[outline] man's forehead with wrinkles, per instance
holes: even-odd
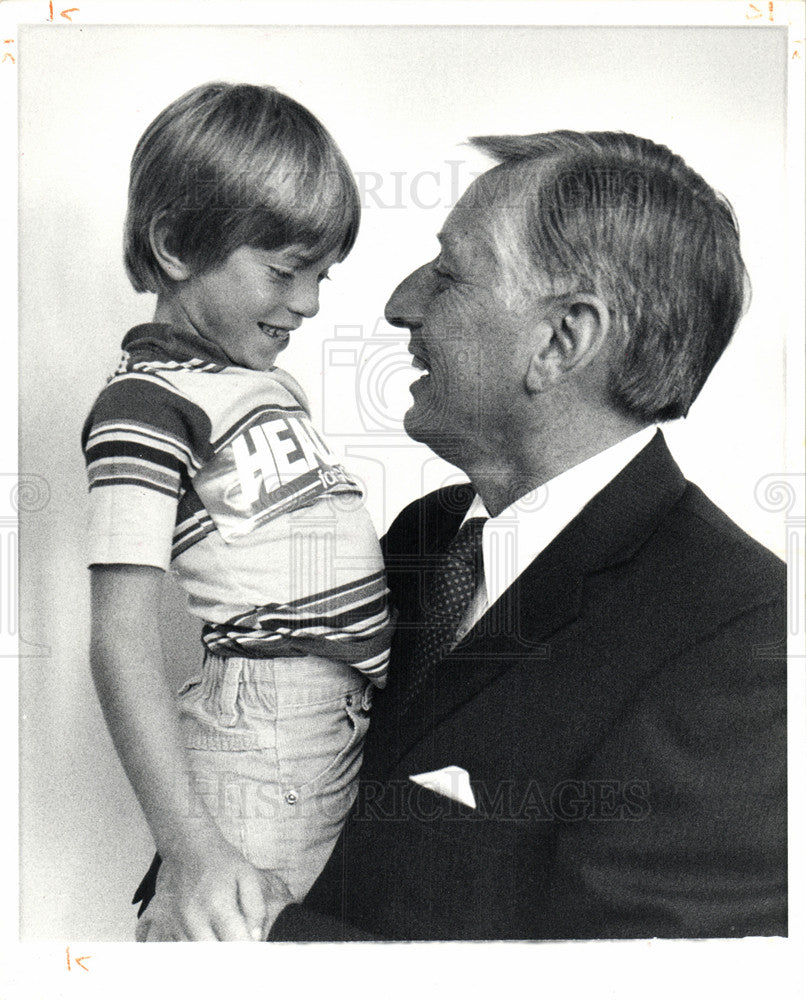
[[[531,296],[536,291],[535,274],[525,250],[523,211],[526,199],[533,198],[538,183],[534,163],[527,168],[514,169],[502,164],[482,175],[472,183],[449,215],[438,237],[442,247],[440,262],[449,267],[453,261],[469,275],[489,275],[492,269],[499,288],[506,297],[520,300],[525,292]]]
[[[496,204],[490,201],[481,185],[482,178],[475,181],[450,213],[437,237],[441,245],[440,262],[448,267],[453,266],[469,273],[484,271],[495,265],[500,265],[497,235]]]

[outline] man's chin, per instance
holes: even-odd
[[[433,420],[429,420],[429,414],[425,408],[415,402],[405,413],[403,421],[404,428],[408,436],[413,440],[430,446],[434,433]]]
[[[463,439],[456,433],[456,428],[448,429],[443,414],[437,413],[415,403],[404,415],[403,425],[407,434],[412,440],[427,446],[438,456],[452,464],[459,464]]]

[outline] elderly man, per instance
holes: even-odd
[[[726,201],[668,149],[628,134],[554,133],[473,140],[500,163],[475,181],[444,223],[439,256],[407,277],[387,303],[388,322],[410,329],[414,366],[422,370],[406,420],[407,433],[465,471],[470,485],[440,489],[398,515],[384,542],[399,622],[389,687],[376,701],[358,801],[334,854],[303,906],[288,906],[275,924],[272,938],[513,939],[740,936],[786,934],[784,566],[739,529],[679,472],[655,424],[685,415],[728,342],[742,313],[746,282],[735,222]]]

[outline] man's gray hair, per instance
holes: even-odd
[[[740,253],[738,226],[729,202],[666,147],[627,133],[558,131],[533,135],[475,137],[469,141],[502,164],[488,176],[493,184],[496,172],[516,203],[509,203],[529,261],[552,291],[596,294],[605,300],[621,347],[613,356],[610,384],[612,401],[619,409],[648,423],[684,417],[728,343],[745,308],[750,283]]]

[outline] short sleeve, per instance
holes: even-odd
[[[201,407],[174,388],[166,379],[147,373],[127,373],[113,379],[100,394],[85,423],[82,439],[89,483],[88,564],[133,564],[169,568],[178,501],[187,490],[196,471],[212,455],[210,419]]]

